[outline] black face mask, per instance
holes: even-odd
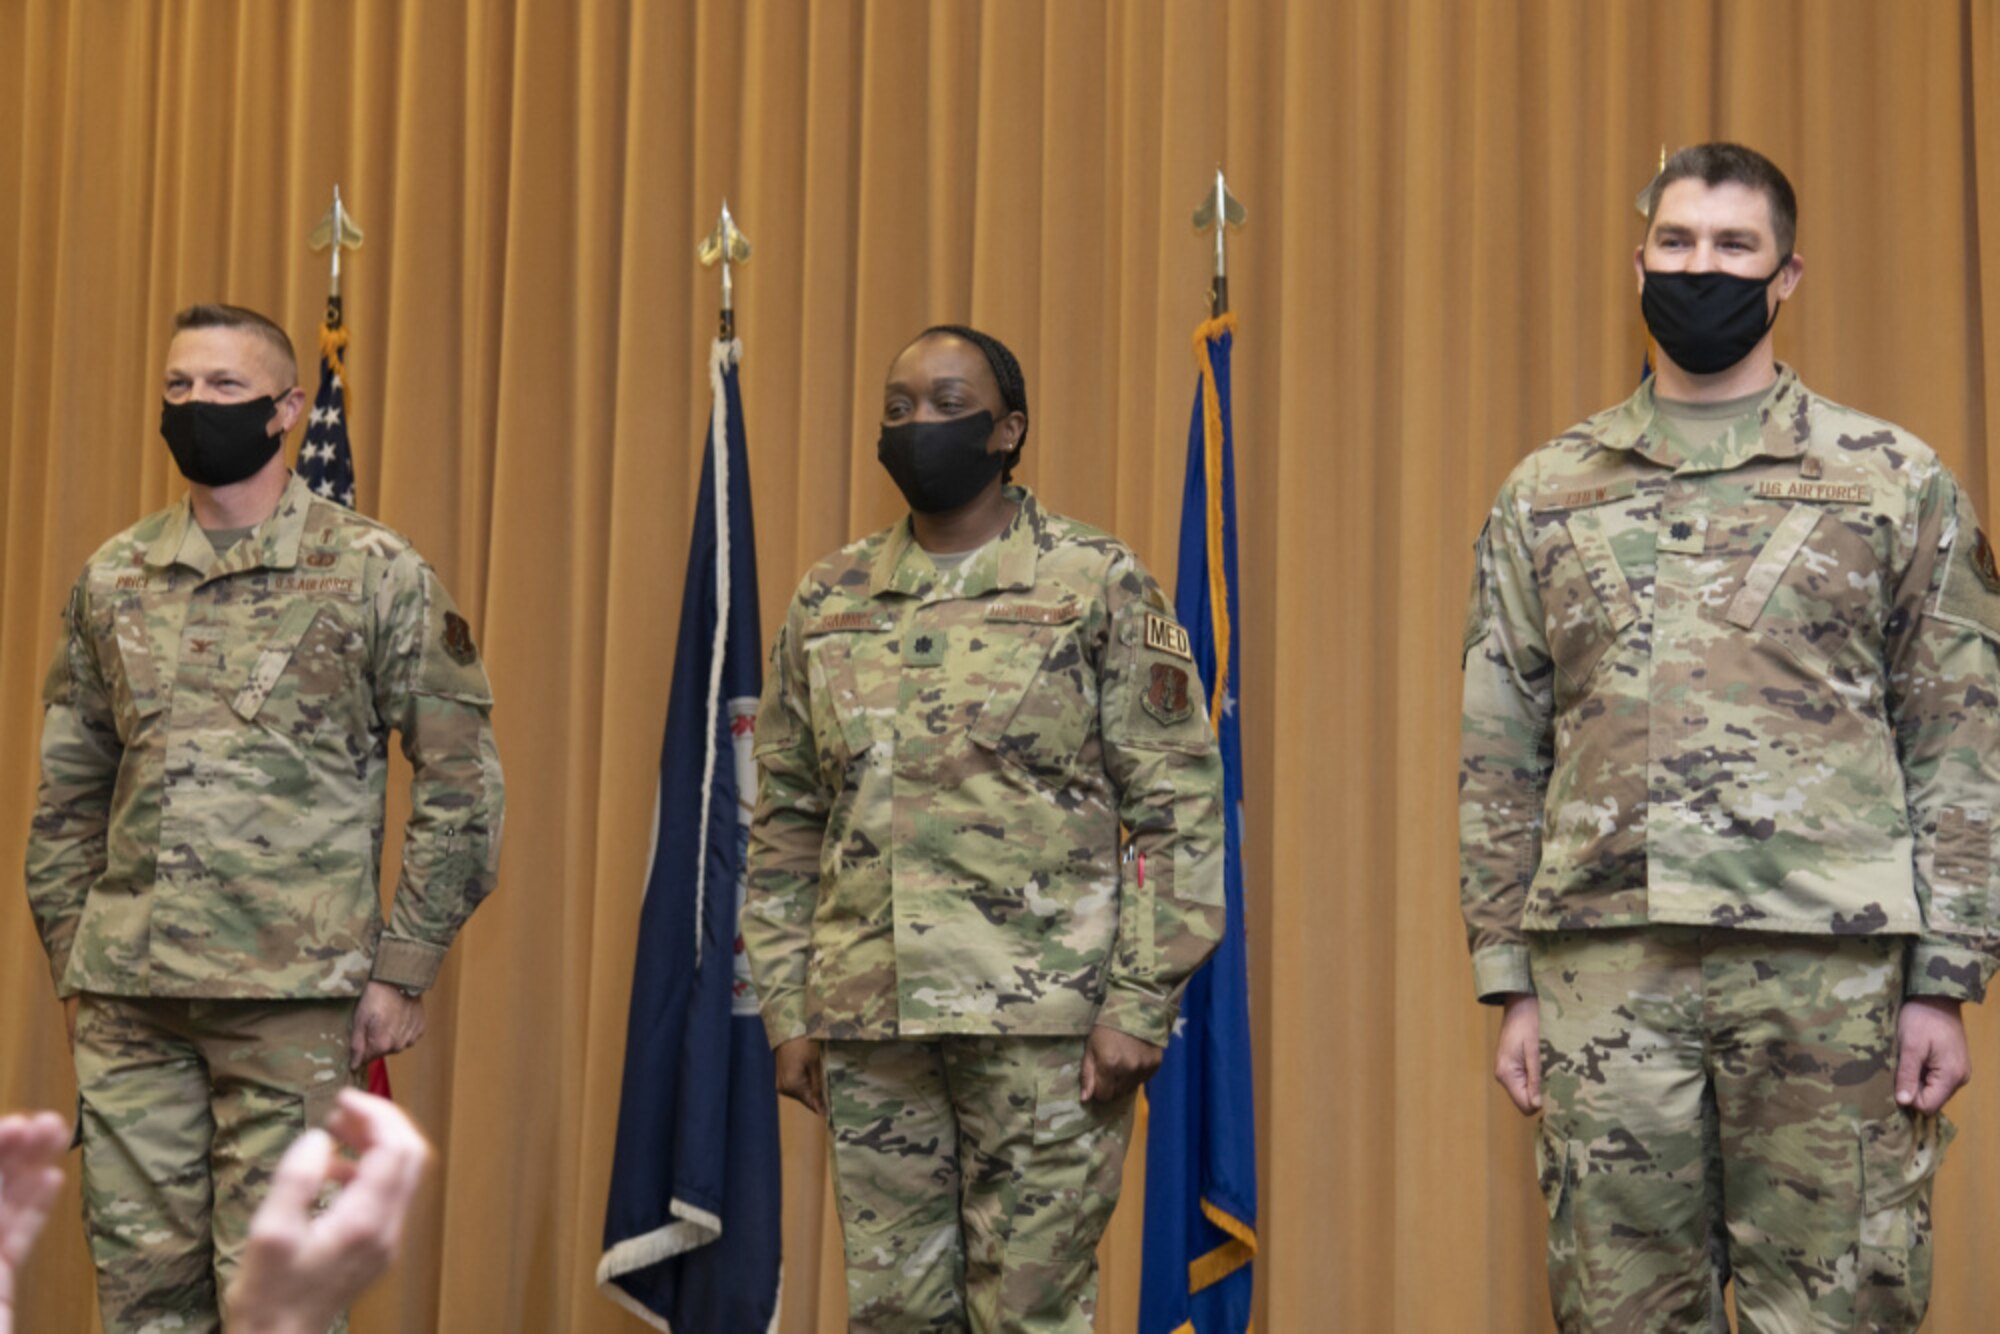
[[[878,442],[878,458],[915,512],[944,513],[961,508],[975,498],[1006,467],[1006,454],[986,452],[996,423],[990,410],[937,422],[911,422],[882,428]]]
[[[180,470],[190,483],[210,487],[227,486],[255,475],[280,448],[283,436],[266,433],[278,401],[269,395],[245,402],[226,404],[201,401],[163,402],[159,428]]]
[[[1766,317],[1765,297],[1769,285],[1783,272],[1789,256],[1769,278],[1759,280],[1717,271],[1693,273],[1646,270],[1641,296],[1642,310],[1648,329],[1675,365],[1693,374],[1711,374],[1725,370],[1743,360],[1776,322],[1777,310]]]

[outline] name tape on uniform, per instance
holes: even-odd
[[[985,619],[990,622],[1011,622],[1052,625],[1063,624],[1078,618],[1082,610],[1081,604],[1073,602],[1045,605],[1010,602],[997,602],[989,606]]]
[[[1183,628],[1164,617],[1148,612],[1146,619],[1145,636],[1147,648],[1177,656],[1192,663],[1193,659],[1189,637]]]
[[[1636,493],[1636,482],[1631,480],[1591,486],[1561,487],[1543,492],[1535,498],[1531,508],[1533,512],[1582,508],[1629,498]]]
[[[1872,501],[1873,487],[1867,483],[1819,482],[1795,479],[1767,479],[1757,483],[1757,493],[1760,498],[1787,500],[1816,501],[1855,504],[1866,504]]]
[[[882,631],[890,628],[893,622],[886,616],[874,612],[857,611],[832,613],[823,616],[807,624],[803,629],[804,637],[811,637],[828,633],[855,631]]]

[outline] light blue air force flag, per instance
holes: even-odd
[[[738,936],[750,815],[755,796],[752,736],[761,680],[760,626],[746,448],[736,368],[740,343],[716,341],[711,356],[713,412],[691,545],[660,769],[654,848],[640,920],[616,1148],[597,1283],[604,1294],[659,1328],[687,1334],[762,1334],[776,1327],[780,1280],[780,1162],[773,1065]]]
[[[1225,770],[1227,930],[1217,951],[1190,981],[1160,1070],[1145,1088],[1149,1110],[1140,1320],[1140,1334],[1243,1334],[1251,1325],[1252,1261],[1257,1252],[1255,1139],[1244,905],[1242,779],[1237,691],[1241,667],[1229,363],[1235,319],[1227,314],[1197,331],[1201,373],[1191,425],[1178,563],[1176,609],[1189,638],[1211,708]]]

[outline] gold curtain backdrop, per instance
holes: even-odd
[[[391,1062],[399,1096],[441,1148],[400,1264],[355,1315],[367,1331],[638,1331],[594,1289],[658,748],[704,424],[717,284],[692,258],[725,195],[757,248],[736,289],[766,629],[812,558],[897,516],[900,500],[872,458],[881,372],[904,338],[931,321],[968,320],[1007,339],[1026,367],[1035,423],[1023,473],[1048,505],[1119,533],[1169,582],[1209,250],[1187,221],[1219,162],[1251,215],[1232,243],[1250,922],[1262,1199],[1258,1329],[1546,1330],[1530,1131],[1489,1081],[1494,1017],[1474,1006],[1456,908],[1455,774],[1459,638],[1471,543],[1501,477],[1532,445],[1629,391],[1641,364],[1633,202],[1662,146],[1733,136],[1770,152],[1799,186],[1806,282],[1778,325],[1779,350],[1818,391],[1902,422],[1936,445],[1992,520],[2000,510],[1985,434],[2000,358],[1984,314],[2000,310],[2000,28],[1991,2],[1967,0],[1612,0],[813,0],[467,0],[463,3],[4,0],[0,30],[0,867],[19,868],[35,788],[39,685],[68,585],[98,542],[183,489],[153,428],[170,313],[191,301],[226,298],[276,315],[310,356],[327,268],[303,243],[337,183],[369,239],[346,266],[352,420],[362,507],[412,536],[458,595],[488,656],[511,800],[501,886],[452,952],[420,1048]],[[1935,1331],[1984,1330],[2000,1299],[1989,1201],[2000,1191],[2000,1039],[1982,1011],[1971,1018],[1976,1078],[1939,1189]],[[74,1087],[42,954],[19,890],[0,895],[0,1106],[67,1105]],[[818,1124],[786,1106],[785,1334],[841,1328],[843,1281]],[[22,1328],[53,1334],[95,1329],[74,1181],[26,1279]],[[1101,1329],[1135,1326],[1143,1175],[1135,1162],[1105,1255]]]

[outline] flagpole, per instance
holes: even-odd
[[[1222,850],[1226,928],[1214,957],[1189,979],[1178,1020],[1159,1071],[1146,1090],[1148,1112],[1139,1323],[1141,1334],[1200,1329],[1204,1334],[1247,1334],[1251,1327],[1252,1273],[1258,1253],[1254,1091],[1251,1084],[1247,952],[1244,941],[1240,727],[1233,682],[1240,676],[1235,625],[1236,554],[1230,364],[1237,319],[1228,306],[1226,230],[1244,225],[1246,214],[1219,168],[1193,215],[1197,233],[1215,230],[1208,317],[1197,325],[1192,340],[1198,380],[1190,422],[1175,593],[1176,612],[1191,639],[1224,773],[1225,831]]]
[[[342,251],[359,248],[364,235],[346,206],[336,183],[331,206],[307,237],[311,250],[329,250],[329,286],[318,339],[320,354],[320,382],[308,419],[308,427],[298,453],[297,472],[316,495],[354,509],[359,505],[347,415],[351,405],[344,361],[350,335],[345,328],[342,294]]]
[[[734,322],[732,263],[747,263],[751,245],[737,226],[724,199],[715,230],[697,247],[697,257],[705,267],[720,266],[721,288],[718,336],[710,348],[709,367],[711,384],[710,449],[716,520],[715,602],[718,616],[714,627],[707,698],[708,718],[708,771],[712,773],[720,744],[718,730],[724,705],[721,690],[730,602],[729,466],[726,377],[740,351]],[[697,865],[695,961],[698,968],[702,959],[707,888],[705,858]],[[702,828],[707,828],[712,792],[704,784],[701,810]]]

